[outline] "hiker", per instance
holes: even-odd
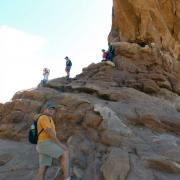
[[[111,43],[108,43],[108,51],[107,60],[112,61],[113,60],[114,52],[113,45],[112,47]]]
[[[48,81],[48,79],[50,72],[50,70],[48,68],[44,68],[43,71],[43,77],[44,77],[43,82],[45,85]]]
[[[106,61],[107,60],[107,56],[108,54],[103,48],[102,50],[103,54],[102,55],[103,60],[101,61]]]
[[[69,79],[70,75],[70,72],[72,64],[71,59],[70,61],[69,57],[66,56],[65,58],[66,60],[66,66],[65,70],[67,74],[66,78]]]
[[[39,88],[45,86],[43,85],[47,84],[49,75],[50,74],[50,70],[48,68],[44,68],[43,71],[43,78],[40,82],[37,87]]]
[[[71,178],[69,175],[69,155],[67,147],[59,141],[59,140],[56,136],[55,125],[53,120],[52,117],[55,112],[56,106],[52,103],[48,102],[45,107],[42,114],[39,118],[37,123],[38,135],[39,133],[38,139],[38,143],[36,147],[36,149],[39,154],[39,167],[37,175],[36,180],[44,180],[45,173],[47,169],[47,167],[51,166],[52,162],[53,157],[54,158],[58,159],[61,165],[64,177],[64,180],[71,180]]]

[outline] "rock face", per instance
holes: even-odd
[[[180,64],[178,58],[179,54],[175,50],[179,40],[178,29],[179,25],[179,1],[172,0],[146,1],[114,0],[112,32],[111,32],[109,38],[115,49],[115,55],[113,59],[113,63],[106,63],[102,62],[90,65],[74,78],[68,81],[63,78],[59,78],[49,81],[46,86],[20,92],[16,93],[10,102],[4,104],[0,104],[0,138],[9,139],[14,141],[4,140],[0,140],[0,180],[7,180],[34,179],[38,161],[37,154],[35,151],[35,147],[27,142],[27,135],[34,113],[40,113],[41,110],[48,101],[53,101],[59,106],[54,116],[58,138],[68,145],[71,157],[71,172],[84,180],[180,180]],[[56,161],[47,173],[47,179],[51,179],[57,168],[57,163]],[[62,179],[60,174],[57,178]]]
[[[149,44],[153,42],[157,43],[160,48],[168,50],[173,55],[175,59],[180,59],[180,26],[180,0],[135,0],[137,1],[129,0],[113,0],[113,10],[112,27],[109,39],[112,42],[126,41],[130,42],[134,42],[138,43],[142,45]]]
[[[55,79],[49,82],[46,87],[16,93],[13,98],[12,102],[8,102],[1,106],[1,118],[0,137],[23,141],[9,144],[15,144],[12,151],[5,150],[9,145],[8,141],[0,141],[1,145],[5,148],[0,151],[0,180],[11,179],[16,175],[19,180],[21,176],[26,179],[30,179],[34,178],[36,171],[38,159],[33,145],[27,144],[27,135],[28,129],[32,120],[31,114],[35,112],[38,114],[48,100],[56,102],[59,106],[54,117],[57,131],[57,135],[60,140],[68,144],[71,156],[71,172],[84,180],[108,180],[112,179],[123,180],[128,179],[132,180],[136,179],[153,180],[160,179],[171,180],[178,180],[180,176],[180,113],[179,109],[180,99],[179,95],[161,87],[159,93],[152,94],[148,94],[134,88],[117,86],[116,82],[111,79],[111,81],[94,79],[95,74],[91,72],[90,68],[94,69],[103,68],[96,73],[101,73],[101,78],[106,76],[107,68],[110,73],[109,79],[115,68],[104,63],[92,65],[83,71],[85,72],[70,82],[63,79]],[[17,159],[16,151],[30,152],[24,160]],[[48,177],[52,177],[58,167],[56,162],[48,173]],[[18,168],[13,170],[15,161]],[[90,79],[88,73],[92,74]],[[21,143],[21,147],[17,144]],[[31,158],[32,153],[33,159]]]

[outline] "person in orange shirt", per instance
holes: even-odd
[[[68,150],[66,146],[60,142],[56,135],[55,125],[53,120],[52,117],[55,112],[56,106],[51,103],[47,103],[46,106],[43,111],[42,115],[39,117],[37,125],[39,137],[38,135],[38,143],[36,147],[36,149],[39,154],[39,167],[36,179],[39,180],[44,180],[45,173],[47,169],[47,167],[51,166],[53,157],[54,158],[59,159],[61,165],[65,180],[71,180],[71,178],[69,175],[69,154]]]

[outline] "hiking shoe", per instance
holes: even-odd
[[[65,180],[73,180],[71,179],[73,178],[69,177]]]
[[[81,180],[81,178],[73,176],[71,176],[66,179],[67,180]]]

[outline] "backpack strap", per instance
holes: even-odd
[[[37,120],[37,127],[38,125],[38,121],[40,117],[41,116],[46,114],[40,114]],[[38,137],[44,129],[42,128],[40,132],[38,133]],[[50,121],[51,124],[51,120],[48,116],[48,118]]]
[[[36,121],[37,125],[37,130],[38,128],[38,122],[39,118],[44,114],[40,114],[37,119]],[[39,136],[44,129],[40,129],[42,130],[36,135]]]
[[[38,137],[39,136],[44,129],[40,129],[42,130],[38,133]]]

